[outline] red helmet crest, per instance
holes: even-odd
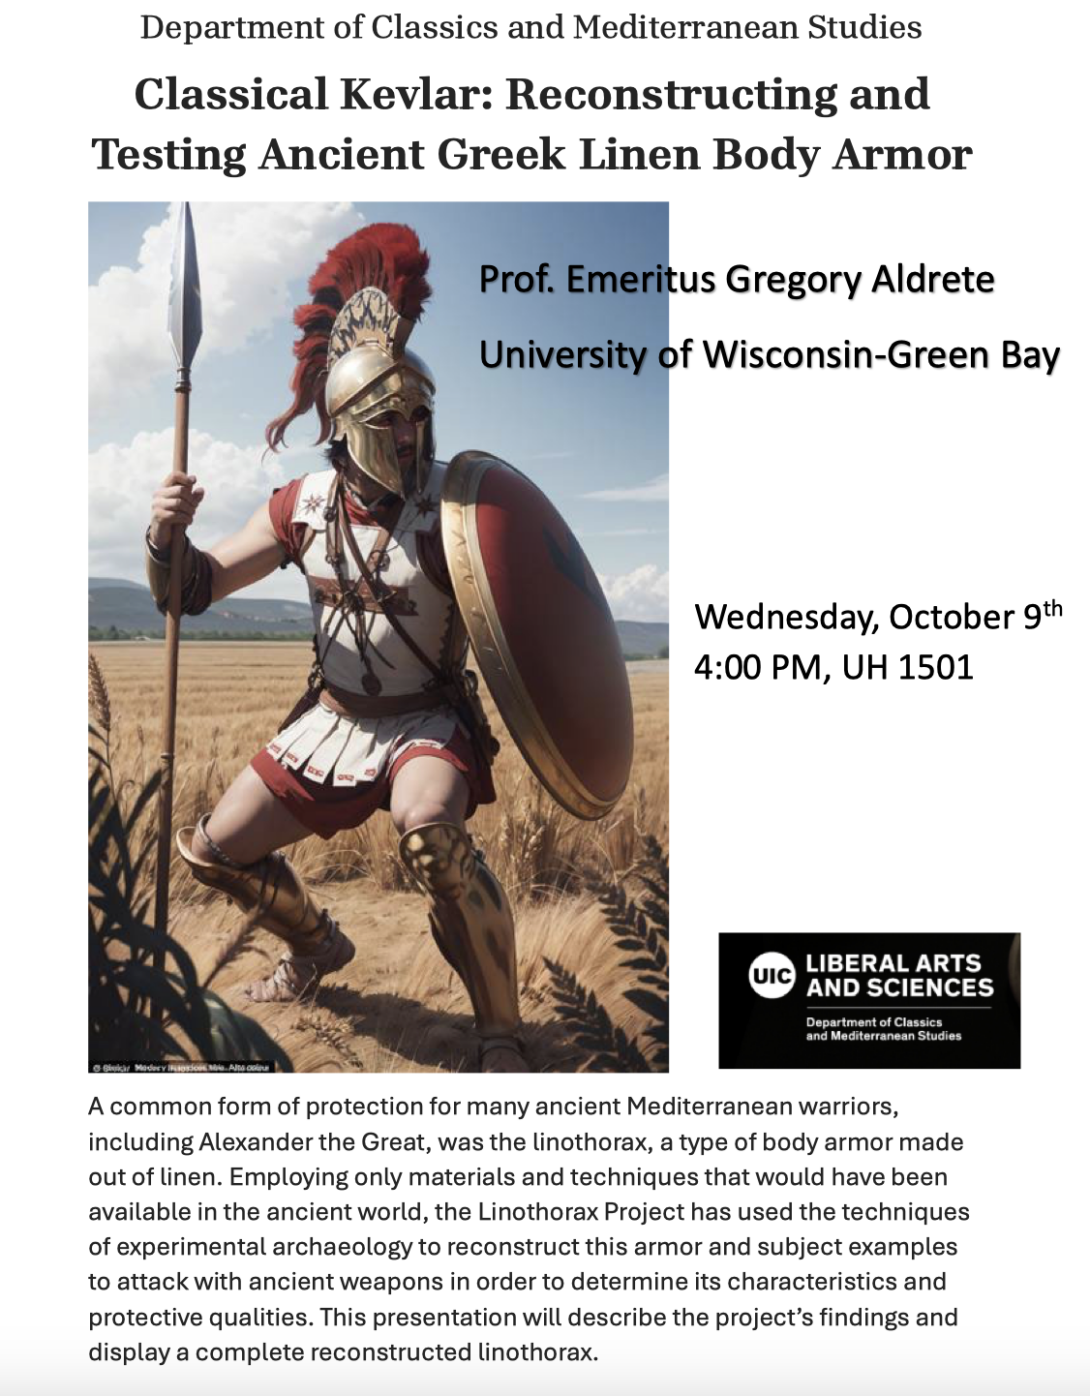
[[[317,442],[324,442],[330,435],[331,425],[324,398],[329,342],[334,323],[346,302],[359,291],[372,286],[382,291],[400,316],[415,323],[432,291],[426,277],[430,257],[421,247],[416,233],[405,225],[380,223],[363,227],[333,247],[308,282],[312,300],[296,309],[293,319],[300,332],[293,348],[297,363],[290,383],[293,399],[287,411],[268,425],[265,438],[273,452],[283,443],[288,425],[315,406],[321,426]]]

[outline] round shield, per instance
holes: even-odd
[[[461,452],[449,465],[443,493],[442,534],[455,595],[479,667],[509,732],[536,774],[563,807],[583,819],[597,819],[609,812],[626,788],[633,755],[633,717],[628,679],[616,627],[600,585],[577,540],[545,495],[516,469],[484,452]]]

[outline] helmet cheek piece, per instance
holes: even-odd
[[[335,428],[334,440],[344,438],[351,460],[369,477],[389,492],[402,495],[405,489],[397,456],[396,444],[393,430],[387,426],[374,426],[363,420],[345,414],[337,424],[341,428],[338,436]]]
[[[414,420],[414,460],[411,467],[404,470],[398,458],[395,434],[392,428],[345,414],[335,424],[332,439],[345,441],[349,456],[359,468],[389,491],[407,497],[412,491],[422,495],[426,487],[435,453],[432,416],[429,409],[423,420]],[[391,409],[387,406],[379,415],[386,415]]]
[[[414,423],[416,431],[416,488],[418,493],[423,495],[435,456],[435,449],[433,415],[430,406],[426,418]]]

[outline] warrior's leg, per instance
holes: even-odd
[[[309,832],[282,805],[248,766],[224,795],[212,814],[193,827],[178,831],[178,849],[197,881],[224,892],[246,912],[256,913],[256,922],[285,941],[288,949],[272,976],[248,986],[247,994],[254,1001],[294,1001],[324,975],[343,967],[354,956],[354,947],[327,912],[318,910],[292,865],[277,849],[309,836]]]
[[[519,1024],[516,947],[512,911],[502,886],[474,850],[462,823],[469,795],[465,780],[451,763],[433,757],[419,756],[404,764],[393,783],[391,813],[401,835],[401,856],[428,900],[432,933],[441,951],[462,980],[472,1004],[481,1041],[481,1070],[492,1072],[527,1070],[517,1036]]]

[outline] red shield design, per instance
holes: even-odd
[[[633,719],[629,685],[616,628],[600,584],[571,530],[543,493],[516,469],[484,452],[461,452],[450,464],[443,490],[442,535],[455,593],[478,665],[510,734],[539,778],[563,807],[585,820],[600,818],[614,806],[627,785],[633,755]]]

